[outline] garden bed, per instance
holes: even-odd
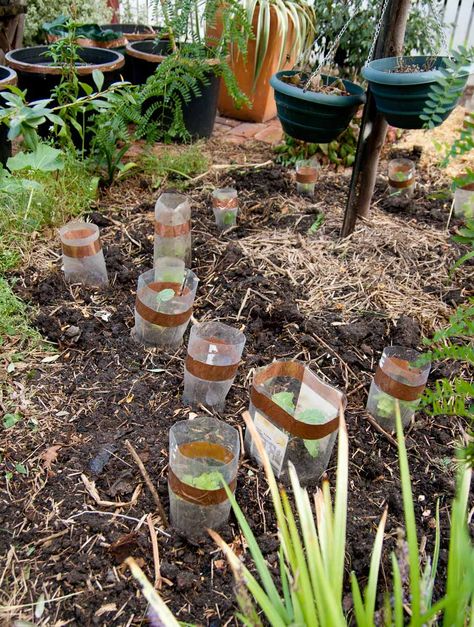
[[[116,185],[103,198],[90,218],[100,227],[111,287],[99,291],[68,287],[63,280],[58,237],[40,238],[35,252],[16,281],[15,292],[33,305],[35,326],[59,351],[55,354],[38,351],[21,358],[7,377],[11,398],[24,419],[4,433],[5,460],[10,470],[21,462],[30,475],[15,472],[11,480],[0,484],[0,540],[3,618],[30,620],[41,593],[51,600],[39,618],[85,625],[140,625],[146,613],[146,604],[120,562],[131,553],[154,579],[151,541],[145,516],[156,508],[145,485],[134,506],[116,508],[96,504],[87,491],[81,473],[94,482],[102,501],[130,501],[141,476],[124,443],[127,439],[134,445],[167,507],[166,469],[169,427],[190,414],[181,401],[185,345],[175,352],[144,348],[130,338],[137,276],[149,268],[153,253],[153,206],[157,194],[140,175]],[[347,568],[367,576],[375,530],[385,505],[389,507],[383,562],[386,566],[403,518],[396,446],[391,438],[374,430],[364,411],[368,387],[383,347],[391,343],[415,347],[448,319],[453,305],[466,298],[472,266],[466,265],[448,285],[448,273],[460,252],[445,229],[449,213],[448,201],[426,197],[425,186],[432,192],[442,187],[438,170],[424,166],[417,175],[425,184],[416,188],[413,206],[424,208],[419,213],[388,210],[383,183],[378,187],[373,214],[345,242],[338,239],[350,173],[325,172],[316,185],[315,202],[296,196],[289,171],[277,165],[250,169],[217,170],[191,184],[186,192],[192,198],[193,269],[200,279],[193,315],[198,322],[214,319],[243,329],[247,339],[241,366],[221,418],[243,431],[241,412],[249,406],[249,370],[283,357],[306,360],[315,372],[347,392],[350,459]],[[164,598],[180,620],[214,627],[236,624],[232,577],[224,557],[210,540],[193,546],[170,529],[158,535]],[[454,490],[454,444],[461,434],[461,420],[434,418],[418,412],[407,436],[418,529],[425,539],[427,555],[433,552],[436,502],[440,497],[441,533],[440,571],[446,571],[448,510]],[[262,471],[245,457],[239,469],[236,495],[269,563],[278,570],[278,545],[274,516]],[[213,188],[232,186],[239,191],[240,210],[237,227],[220,236],[210,207]],[[220,163],[243,162],[249,149],[210,142],[205,149]],[[243,557],[246,549],[234,518],[222,534]],[[268,149],[256,146],[251,160],[264,162],[272,157]],[[325,222],[312,234],[307,233],[322,211]],[[429,381],[445,372],[440,365],[434,368]],[[12,411],[11,401],[3,397],[4,410]]]

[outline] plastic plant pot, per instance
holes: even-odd
[[[68,282],[81,283],[86,285],[101,286],[108,284],[108,277],[102,248],[99,235],[99,229],[95,224],[77,221],[72,221],[60,228],[59,232],[62,244],[63,264],[65,278]]]
[[[188,346],[188,354],[185,362],[183,403],[195,407],[203,405],[220,411],[224,410],[225,400],[234,380],[245,343],[246,339],[244,334],[239,330],[219,322],[207,322],[195,325],[191,328]]]
[[[454,195],[454,212],[457,217],[468,219],[474,219],[474,182],[460,187],[456,187]]]
[[[288,461],[293,462],[300,481],[307,482],[320,477],[327,467],[335,441],[339,423],[339,409],[345,406],[345,396],[338,390],[325,383],[300,361],[288,361],[282,360],[257,370],[254,375],[249,410],[255,426],[261,437],[276,476],[284,481],[288,481]],[[248,429],[245,438],[245,445],[249,454],[259,462],[259,456]]]
[[[240,441],[238,431],[229,425],[213,417],[199,417],[193,420],[179,421],[172,426],[169,433],[169,460],[168,483],[170,506],[170,519],[173,527],[188,538],[197,539],[207,536],[206,528],[218,529],[227,523],[230,511],[230,503],[222,483],[224,480],[232,491],[235,491],[240,451]]]
[[[190,270],[186,269],[182,283],[161,281],[156,281],[155,276],[156,269],[152,269],[139,276],[135,308],[135,325],[132,335],[139,341],[145,344],[173,348],[180,345],[192,314],[192,309],[198,282],[196,275]]]
[[[388,165],[388,181],[390,194],[399,196],[410,197],[412,196],[415,188],[415,164],[409,159],[402,158],[391,160]]]
[[[430,364],[418,365],[421,355],[420,353],[412,349],[396,346],[384,348],[384,350],[370,388],[367,404],[367,410],[382,427],[388,431],[394,431],[396,427],[396,407],[398,401],[403,427],[407,426],[414,414],[422,396],[430,369]]]
[[[181,194],[175,193],[163,193],[158,199],[155,206],[155,228],[154,251],[154,264],[161,257],[175,257],[183,260],[186,266],[190,268],[191,262],[191,209],[189,201],[187,197]]]
[[[421,129],[425,123],[422,117],[430,96],[431,90],[442,77],[447,58],[443,57],[413,56],[404,57],[391,57],[374,60],[362,68],[362,75],[369,83],[371,91],[375,99],[377,109],[386,119],[389,124],[397,128],[410,129]],[[467,69],[465,75],[460,77],[459,84],[451,89],[439,117],[438,125],[444,121],[455,107],[462,94],[469,74]],[[401,66],[415,66],[415,70],[419,68],[430,67],[425,71],[401,72],[396,71]]]
[[[238,202],[238,192],[233,188],[222,188],[220,189],[216,189],[212,194],[212,205],[217,227],[222,230],[229,228],[236,225],[237,216],[239,207]]]
[[[315,184],[318,176],[319,164],[316,160],[300,160],[296,162],[296,181],[297,193],[312,196],[314,195]]]

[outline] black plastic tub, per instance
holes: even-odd
[[[156,31],[150,26],[140,24],[126,23],[110,24],[101,25],[101,28],[111,30],[117,33],[121,33],[130,42],[149,40],[154,40],[156,37]]]
[[[0,66],[0,107],[4,107],[5,103],[1,92],[8,86],[17,84],[17,75],[15,71],[7,67]],[[7,136],[8,132],[8,127],[4,124],[0,124],[0,164],[4,167],[11,154],[11,144],[8,140]]]
[[[27,98],[29,102],[41,99],[50,98],[52,90],[61,82],[61,67],[53,65],[46,55],[49,46],[34,46],[36,47],[18,49],[7,53],[6,60],[9,66],[16,71],[18,78],[18,85],[21,90],[27,89]],[[83,62],[77,65],[77,72],[82,82],[90,85],[95,88],[92,77],[93,70],[100,70],[104,75],[104,89],[114,82],[121,80],[121,71],[125,62],[124,56],[116,51],[91,47],[79,49],[79,54]]]
[[[162,39],[157,42],[153,40],[138,41],[129,43],[126,47],[126,52],[127,65],[130,69],[131,83],[138,85],[144,84],[147,80],[155,71],[158,66],[171,51],[168,39]]]

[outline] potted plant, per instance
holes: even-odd
[[[96,24],[89,23],[75,25],[75,41],[79,46],[96,47],[119,50],[120,51],[124,50],[127,41],[122,33],[107,27],[103,27]],[[70,35],[70,19],[63,14],[51,22],[47,22],[43,24],[43,29],[46,34],[48,43],[53,43]]]
[[[244,102],[245,98],[238,88],[235,78],[228,64],[227,55],[229,45],[235,45],[245,53],[250,30],[245,10],[237,0],[228,0],[223,7],[220,0],[192,0],[184,4],[178,0],[164,1],[154,0],[159,19],[164,25],[155,42],[135,42],[127,46],[127,54],[131,54],[134,61],[138,60],[145,63],[148,77],[142,91],[142,118],[137,126],[137,134],[147,136],[156,139],[168,141],[210,136],[214,126],[220,82],[223,77],[229,91],[238,102]],[[219,10],[225,26],[218,42],[206,35],[207,25],[214,24]]]
[[[156,39],[156,31],[150,26],[142,24],[128,23],[117,23],[115,24],[107,24],[101,25],[101,28],[111,30],[116,33],[124,36],[128,42],[131,42]]]
[[[285,132],[293,138],[315,143],[328,143],[337,138],[348,126],[360,105],[365,102],[365,93],[363,88],[348,80],[321,74],[311,76],[304,71],[280,71],[271,77],[270,83],[274,89],[278,116]]]
[[[433,56],[405,56],[379,59],[371,62],[362,69],[362,74],[369,83],[372,92],[374,96],[377,108],[385,117],[388,123],[396,128],[411,129],[422,128],[426,122],[424,114],[426,107],[430,100],[430,92],[444,75],[445,68],[449,68],[451,62],[447,57]],[[438,126],[447,118],[456,105],[464,89],[470,71],[466,69],[460,73],[457,83],[445,95],[436,117],[432,122],[432,126]]]
[[[218,104],[219,113],[233,118],[257,122],[264,122],[275,117],[276,107],[270,83],[271,76],[278,71],[291,68],[304,50],[310,46],[314,39],[316,18],[314,8],[304,0],[284,0],[280,2],[273,0],[246,0],[244,4],[252,30],[252,36],[248,41],[248,48],[246,56],[236,45],[230,48],[230,66],[235,75],[240,89],[249,98],[250,104],[237,108],[231,95],[225,85],[221,86]],[[219,41],[223,27],[222,20],[218,19],[215,30],[210,33]]]
[[[7,87],[16,85],[17,81],[17,74],[11,69],[0,65],[0,109],[6,104],[1,94]],[[11,155],[11,144],[7,137],[8,133],[8,128],[6,124],[0,124],[0,165],[4,166],[7,160]]]

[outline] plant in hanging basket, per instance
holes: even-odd
[[[448,57],[426,56],[407,56],[378,59],[366,65],[362,70],[363,77],[368,81],[376,103],[377,108],[384,116],[389,124],[397,128],[410,129],[422,128],[425,123],[423,112],[430,98],[431,89],[436,90],[449,68],[450,61]],[[464,89],[469,73],[467,68],[452,86],[443,102],[433,126],[439,126],[449,115],[456,105]]]
[[[359,106],[365,102],[365,94],[363,88],[350,81],[326,75],[319,75],[319,80],[313,80],[305,91],[305,85],[308,77],[294,70],[279,72],[272,76],[270,83],[274,89],[278,116],[285,132],[293,138],[309,142],[327,143],[337,138],[348,126]]]

